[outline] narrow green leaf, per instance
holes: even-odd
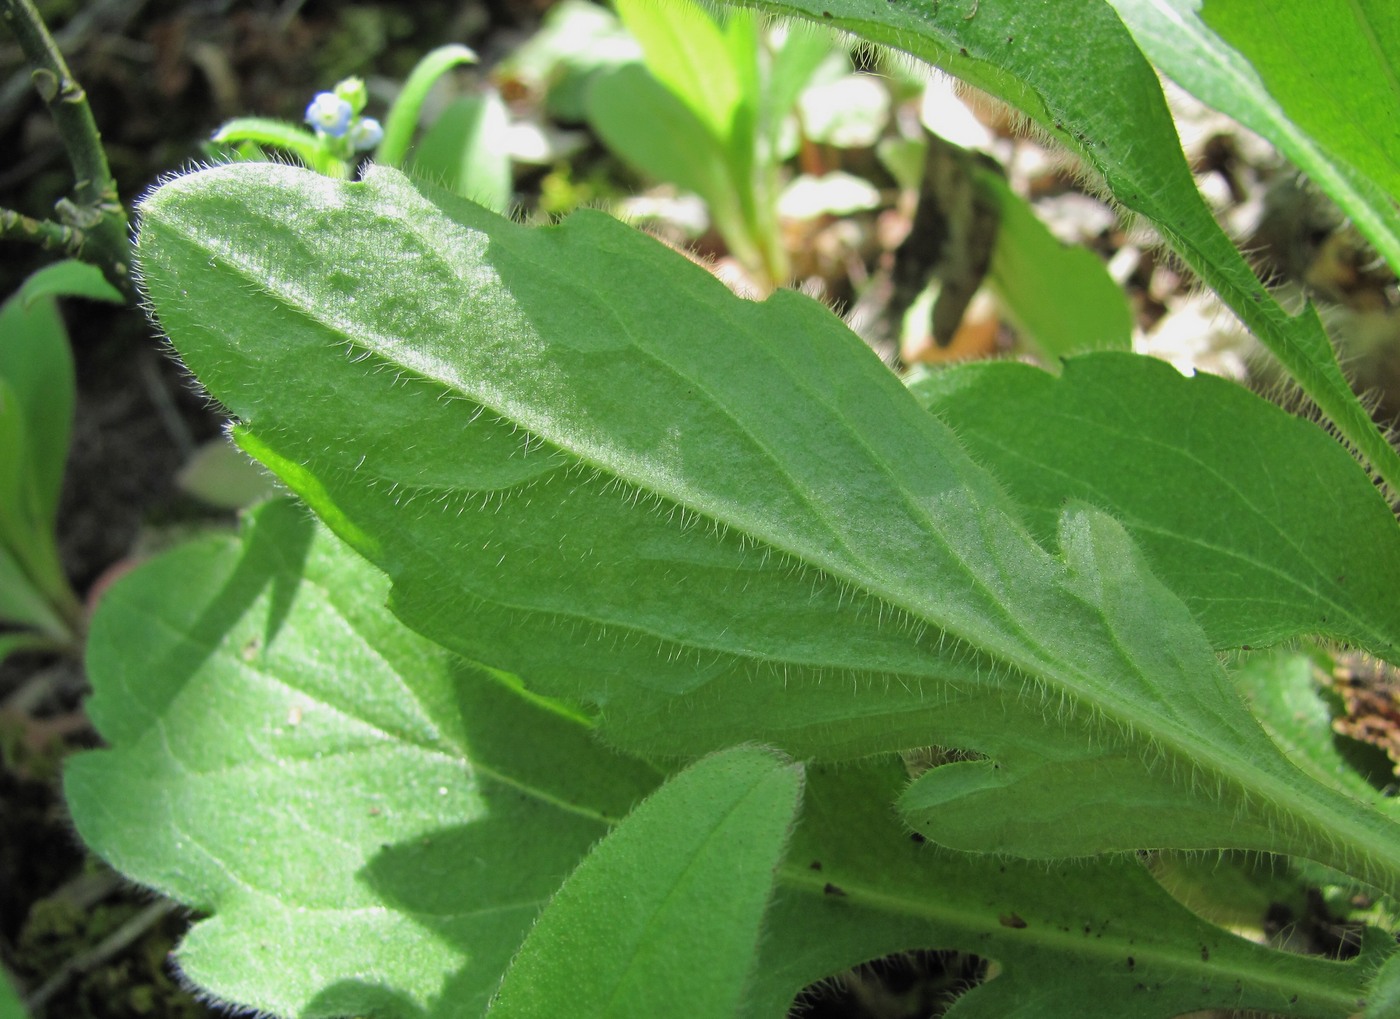
[[[1088,501],[1121,519],[1159,575],[1192,610],[1217,648],[1266,645],[1298,635],[1321,634],[1354,643],[1393,661],[1400,655],[1400,604],[1393,587],[1400,570],[1400,533],[1389,506],[1344,450],[1310,423],[1294,417],[1232,382],[1204,374],[1189,379],[1154,358],[1107,354],[1069,359],[1059,379],[1030,366],[1010,363],[971,365],[917,378],[910,388],[936,415],[956,425],[960,438],[978,460],[995,471],[1024,509],[1033,533],[1048,539],[1067,499]]]
[[[761,925],[801,792],[802,769],[758,748],[738,748],[704,759],[673,778],[621,822],[568,879],[537,922],[507,974],[489,1014],[492,1019],[562,1015],[584,1018],[686,1015],[734,1016],[760,941]]]
[[[315,135],[306,129],[287,122],[270,118],[247,117],[232,119],[220,127],[210,139],[214,143],[240,146],[250,144],[262,147],[272,147],[294,155],[307,167],[330,176],[343,178],[349,176],[349,169],[344,162],[332,155]]]
[[[1395,948],[1383,937],[1368,941],[1360,957],[1341,963],[1274,951],[1213,926],[1172,900],[1133,857],[1046,865],[952,853],[912,840],[883,806],[903,779],[902,769],[885,763],[809,769],[802,815],[780,877],[743,1019],[781,1017],[797,989],[861,962],[917,948],[971,952],[993,964],[995,976],[962,996],[947,1014],[962,1019],[1003,1019],[1008,1016],[1073,1016],[1088,1019],[1167,1019],[1190,1012],[1237,1009],[1289,1016],[1343,1019],[1354,1012],[1370,977]]]
[[[1214,795],[1222,809],[1180,837],[1211,848],[1257,832],[1264,850],[1310,856],[1400,887],[1394,827],[1304,779],[1274,748],[1248,714],[1186,607],[1150,576],[1128,537],[1107,516],[1074,506],[1062,518],[1054,556],[1023,530],[1014,502],[851,332],[823,306],[790,292],[747,303],[682,256],[601,214],[578,214],[558,228],[528,229],[442,194],[432,202],[400,175],[380,168],[349,185],[288,168],[248,164],[206,170],[168,184],[146,201],[140,249],[153,307],[192,368],[245,423],[239,442],[276,471],[338,531],[395,578],[394,609],[413,626],[477,661],[527,677],[545,693],[610,708],[638,691],[683,693],[736,673],[781,686],[787,664],[845,686],[855,649],[826,654],[844,635],[811,627],[813,602],[879,651],[905,662],[944,646],[915,673],[947,668],[966,647],[991,668],[967,679],[1028,701],[1021,731],[1039,729],[1045,697],[1131,735],[1138,767]],[[1123,792],[1106,786],[1098,791],[1107,807]]]
[[[1184,89],[1269,140],[1345,210],[1349,218],[1394,268],[1400,269],[1400,207],[1372,180],[1347,163],[1335,161],[1318,139],[1294,122],[1269,93],[1253,66],[1202,22],[1198,13],[1202,0],[1109,0],[1152,62]],[[1328,76],[1331,68],[1299,66],[1300,73]]]
[[[1132,315],[1125,296],[1096,254],[1086,248],[1064,244],[1042,223],[1028,203],[1013,192],[1000,175],[988,172],[977,175],[980,185],[996,193],[1001,211],[999,230],[988,273],[988,279],[1011,318],[1032,345],[1050,360],[1090,350],[1132,350]]]
[[[641,65],[629,64],[599,74],[590,87],[586,103],[589,121],[608,147],[626,163],[646,175],[698,194],[705,202],[712,221],[735,255],[748,265],[761,264],[761,259],[744,227],[745,215],[730,160],[732,148],[683,102]]]
[[[43,487],[52,475],[61,480],[62,459],[57,465],[37,463],[38,457],[47,453],[48,437],[35,434],[20,396],[4,376],[0,374],[0,579],[8,583],[0,598],[0,615],[11,622],[36,626],[48,634],[66,640],[70,634],[62,616],[76,611],[75,597],[70,590],[61,565],[49,509],[44,503],[47,493]],[[39,408],[40,417],[46,416],[47,408]]]
[[[779,147],[779,136],[783,122],[796,105],[800,95],[827,61],[839,59],[843,66],[850,66],[829,33],[798,23],[786,26],[781,42],[773,46],[766,84],[759,97],[762,107],[762,126],[769,150],[776,155]]]
[[[65,792],[80,834],[121,872],[213,917],[197,924],[176,954],[184,974],[221,999],[278,1015],[311,1019],[352,1014],[419,1019],[479,1015],[538,911],[590,846],[654,784],[653,772],[599,748],[579,723],[531,702],[406,630],[382,608],[385,579],[287,501],[267,503],[246,518],[242,540],[219,536],[182,546],[136,571],[110,589],[93,621],[88,658],[91,717],[111,749],[77,756],[65,768]]]
[[[30,459],[34,455],[30,445],[34,441],[25,411],[14,388],[4,376],[0,374],[0,535],[11,548],[20,548],[33,540],[34,526]]]
[[[617,0],[615,7],[625,27],[640,43],[646,68],[664,86],[681,101],[718,141],[726,144],[732,137],[736,111],[745,96],[741,75],[723,30],[708,10],[692,0]]]
[[[1249,61],[1265,86],[1291,121],[1321,143],[1336,159],[1354,166],[1391,196],[1400,195],[1400,67],[1400,8],[1389,0],[1317,0],[1304,4],[1264,0],[1208,0],[1200,10],[1207,24]]]
[[[1086,166],[1103,177],[1117,202],[1146,217],[1277,357],[1319,407],[1395,491],[1400,491],[1400,455],[1386,442],[1346,382],[1320,321],[1311,309],[1292,317],[1267,292],[1201,200],[1183,155],[1156,76],[1113,8],[1104,0],[1032,0],[1013,4],[960,0],[922,0],[880,4],[862,0],[743,0],[743,5],[845,29],[871,41],[901,48],[1011,103],[1086,160]]]
[[[51,638],[38,634],[20,631],[0,633],[0,662],[15,654],[31,651],[48,651],[55,650],[55,641]],[[14,623],[16,618],[4,613],[3,617],[7,623]]]
[[[432,50],[421,58],[410,73],[392,106],[385,117],[383,138],[374,153],[375,161],[392,166],[399,166],[403,163],[419,123],[422,107],[430,90],[440,77],[455,67],[478,62],[478,56],[469,48],[459,44],[449,44]]]
[[[77,263],[60,263],[37,273],[0,307],[0,381],[6,383],[15,406],[5,406],[4,414],[18,413],[25,436],[23,485],[28,488],[23,513],[32,514],[36,525],[48,530],[54,526],[72,426],[75,395],[74,369],[68,334],[54,298],[78,288],[80,297],[93,287],[91,280],[74,279],[63,266]]]
[[[0,542],[0,619],[9,624],[33,628],[47,634],[53,639],[64,639],[68,633],[67,626],[36,584],[28,575],[13,551]],[[4,438],[0,437],[0,448]]]

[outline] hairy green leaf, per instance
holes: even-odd
[[[1400,1010],[1400,960],[1393,956],[1381,968],[1368,990],[1366,1010],[1362,1013],[1363,1019],[1384,1019]]]
[[[1128,355],[1101,354],[1069,359],[1058,378],[1026,364],[986,363],[921,375],[910,384],[917,397],[956,429],[973,456],[999,476],[1026,511],[1031,531],[1044,539],[1053,534],[1066,500],[1081,500],[1114,514],[1143,549],[1157,573],[1191,609],[1217,648],[1267,644],[1298,635],[1325,634],[1394,660],[1400,655],[1400,601],[1395,596],[1395,578],[1400,575],[1400,530],[1387,503],[1346,452],[1311,423],[1296,418],[1231,382],[1205,374],[1188,379],[1161,361]]]
[[[220,998],[276,1014],[309,1019],[357,1014],[410,1017],[478,1015],[539,910],[588,849],[655,781],[655,772],[599,748],[583,725],[502,685],[407,630],[383,609],[385,579],[287,501],[266,504],[246,519],[242,541],[218,536],[180,547],[117,583],[104,598],[89,639],[90,715],[111,749],[77,756],[66,767],[64,791],[83,839],[125,874],[211,916],[197,924],[176,955],[186,975]]]
[[[1184,89],[1269,140],[1343,208],[1351,220],[1393,267],[1400,267],[1400,209],[1377,183],[1347,162],[1337,161],[1319,139],[1290,118],[1247,60],[1202,22],[1199,15],[1202,0],[1109,0],[1152,62]],[[1291,72],[1301,80],[1326,79],[1342,72],[1342,63],[1293,65]],[[1312,5],[1301,5],[1292,16],[1312,9]]]
[[[1318,780],[1393,816],[1400,816],[1400,802],[1373,786],[1344,754],[1332,725],[1333,715],[1319,693],[1317,656],[1296,652],[1279,652],[1253,654],[1232,672],[1233,678],[1273,739],[1284,749],[1300,768]]]
[[[1400,886],[1394,827],[1306,779],[1277,752],[1245,709],[1185,606],[1150,576],[1123,529],[1102,514],[1074,505],[1060,518],[1057,555],[1033,541],[1003,490],[845,327],[823,307],[794,293],[746,303],[685,258],[600,214],[579,214],[558,228],[527,229],[443,194],[432,201],[398,173],[378,168],[351,185],[286,167],[248,164],[201,171],[168,184],[146,201],[139,247],[152,306],[192,369],[245,423],[239,441],[278,473],[334,528],[395,578],[394,609],[416,628],[477,661],[526,676],[544,692],[613,709],[637,695],[693,692],[712,682],[867,684],[916,678],[929,703],[950,692],[933,677],[973,662],[963,681],[1023,705],[1006,739],[1040,731],[1047,712],[1118,733],[1134,751],[1107,775],[1147,772],[1201,794],[1196,823],[1153,844],[1210,847],[1238,844],[1305,855]],[[1084,792],[1108,811],[1133,800],[1132,787],[1106,783]],[[1127,821],[1094,832],[1079,852],[1120,847]],[[1067,851],[1032,840],[999,848],[1032,856]],[[788,724],[779,712],[746,720],[742,740],[756,727]],[[940,742],[936,726],[918,743]]]
[[[1383,937],[1367,941],[1361,956],[1345,964],[1275,952],[1207,923],[1170,898],[1134,858],[1044,865],[951,853],[912,840],[883,807],[903,779],[899,768],[882,764],[809,769],[802,815],[783,869],[749,999],[739,1015],[749,1019],[780,1016],[794,989],[852,964],[915,948],[971,952],[994,964],[994,976],[959,999],[948,1014],[963,1019],[1002,1019],[1007,1016],[1074,1016],[1089,1019],[1166,1019],[1197,1010],[1241,1009],[1293,1016],[1346,1017],[1364,997],[1366,982],[1395,948]]]
[[[348,171],[344,162],[329,152],[315,134],[303,127],[276,119],[259,117],[242,117],[228,121],[212,136],[211,141],[229,145],[242,145],[250,143],[257,146],[277,148],[294,155],[306,166],[331,176],[346,176]]]
[[[736,883],[761,903],[773,878],[772,859],[731,838],[731,818],[776,853],[791,820],[797,772],[754,750],[715,757],[627,814],[654,783],[654,773],[599,750],[577,723],[462,665],[408,633],[380,609],[384,580],[285,502],[267,504],[249,516],[242,541],[216,536],[171,552],[113,587],[95,621],[92,646],[93,716],[113,749],[70,761],[66,785],[80,832],[125,873],[208,913],[177,953],[186,975],[222,998],[290,1017],[370,1014],[390,1019],[478,1017],[531,918],[598,836],[617,826],[570,882],[594,885],[557,900],[598,909],[579,923],[618,927],[656,903],[667,882],[703,903],[661,896],[662,909],[690,917],[689,938],[640,940],[641,953],[659,957],[669,945],[692,970],[708,949],[695,935],[728,926]],[[1385,951],[1377,944],[1347,965],[1285,956],[1215,929],[1177,906],[1130,860],[1058,867],[949,854],[913,842],[887,809],[904,773],[889,762],[815,772],[752,966],[732,964],[691,1003],[742,993],[738,1003],[692,1013],[778,1018],[799,988],[866,959],[919,947],[971,950],[999,963],[1002,973],[959,1005],[970,1015],[1001,1015],[1017,1000],[1087,1015],[1171,1016],[1189,1006],[1266,1008],[1296,1016],[1344,1017]],[[710,819],[713,845],[686,839]],[[608,877],[626,882],[622,893],[608,894]],[[694,861],[719,869],[701,881]]]
[[[1107,0],[1025,0],[1015,3],[982,3],[978,0],[911,0],[897,4],[864,0],[743,0],[743,5],[778,14],[796,16],[851,31],[871,41],[894,46],[926,60],[1012,104],[1079,155],[1090,169],[1102,176],[1117,202],[1146,217],[1279,359],[1307,393],[1394,490],[1400,491],[1400,457],[1379,433],[1346,382],[1320,321],[1311,309],[1291,317],[1265,290],[1200,198],[1183,155],[1155,73]]]
[[[757,748],[738,748],[704,759],[670,780],[617,826],[566,881],[530,933],[505,978],[489,1014],[494,1019],[566,1015],[584,1019],[665,1015],[734,1016],[760,939],[761,924],[801,791],[802,769]]]

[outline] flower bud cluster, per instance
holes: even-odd
[[[304,120],[321,136],[344,140],[353,151],[367,151],[377,146],[383,137],[383,127],[377,119],[360,115],[367,102],[367,92],[363,79],[352,77],[339,82],[333,91],[318,92],[307,107]]]

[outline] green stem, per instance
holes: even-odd
[[[14,239],[27,241],[38,244],[42,249],[74,255],[82,248],[85,238],[83,232],[74,227],[48,220],[37,220],[7,208],[0,208],[0,239]]]
[[[10,27],[27,59],[33,64],[32,81],[49,110],[65,146],[75,177],[73,200],[60,203],[60,215],[81,244],[80,254],[86,259],[100,266],[111,282],[125,293],[130,293],[128,223],[84,89],[76,81],[31,0],[0,0],[0,18]]]

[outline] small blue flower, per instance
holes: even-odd
[[[384,132],[381,124],[377,119],[370,117],[357,119],[350,127],[347,137],[355,151],[367,151],[376,147],[383,138]]]
[[[343,135],[349,126],[353,112],[350,103],[331,92],[319,92],[306,109],[305,121],[320,132],[335,137]]]

